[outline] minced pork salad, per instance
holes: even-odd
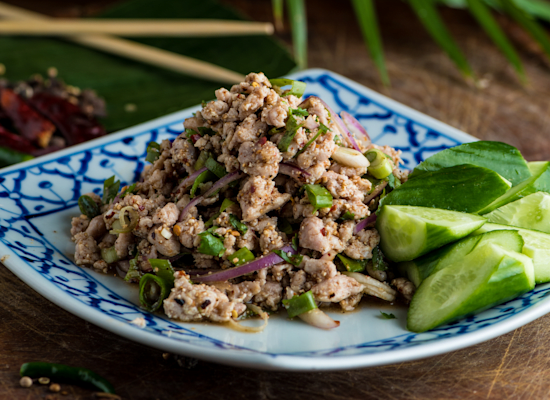
[[[128,282],[139,283],[141,304],[151,312],[162,308],[168,317],[182,321],[200,321],[227,322],[248,332],[261,329],[241,326],[237,321],[256,314],[267,322],[268,313],[285,307],[290,318],[297,316],[312,325],[328,329],[339,324],[318,308],[337,304],[344,311],[352,311],[366,294],[392,302],[399,295],[409,301],[415,289],[413,284],[404,278],[395,278],[379,248],[380,236],[374,227],[379,199],[407,179],[407,173],[399,169],[401,151],[371,143],[366,131],[351,115],[343,112],[341,118],[316,96],[302,99],[305,83],[284,79],[268,80],[263,73],[250,73],[242,83],[215,91],[216,100],[203,104],[203,109],[184,122],[185,132],[172,141],[148,144],[146,160],[150,162],[144,169],[140,181],[121,189],[113,176],[105,181],[103,197],[90,193],[78,199],[82,215],[72,219],[71,236],[76,245],[75,263],[106,273],[115,271]]]

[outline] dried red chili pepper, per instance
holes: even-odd
[[[32,154],[36,149],[32,142],[23,136],[17,135],[0,126],[0,146],[5,147],[24,153]]]
[[[67,145],[73,145],[105,135],[105,129],[93,118],[88,117],[79,107],[62,98],[41,92],[36,94],[27,101],[37,110],[52,121],[56,125],[67,141]]]
[[[41,147],[46,148],[56,128],[51,122],[39,114],[32,108],[18,95],[12,89],[2,88],[0,91],[0,104],[6,114],[12,122],[14,126],[22,136]]]

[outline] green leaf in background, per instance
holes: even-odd
[[[478,21],[487,34],[500,49],[514,68],[521,79],[522,83],[526,84],[526,78],[522,63],[516,51],[492,15],[488,7],[480,0],[467,0],[468,7],[471,12]]]
[[[283,0],[272,0],[272,6],[275,25],[276,29],[279,30],[283,29]]]
[[[467,77],[473,77],[473,73],[469,64],[461,51],[448,31],[438,13],[432,1],[420,0],[410,0],[410,5],[415,12],[422,23],[433,38],[443,49],[454,62],[462,73]]]
[[[307,24],[305,3],[304,0],[287,0],[288,9],[290,18],[294,51],[294,55],[300,68],[303,69],[307,67]]]
[[[47,69],[53,66],[58,69],[60,78],[71,85],[93,89],[106,100],[108,115],[102,122],[108,131],[116,131],[199,103],[212,98],[214,92],[221,84],[183,75],[94,50],[56,39],[11,37],[3,36],[0,40],[0,62],[6,66],[6,78],[13,80],[24,80],[37,73],[45,74]],[[296,65],[288,51],[277,41],[267,36],[247,36],[243,37],[190,38],[140,38],[136,41],[216,64],[244,74],[251,72],[263,72],[269,77],[278,77],[291,71]],[[234,11],[212,0],[166,0],[161,2],[150,0],[133,0],[116,5],[99,17],[107,18],[143,18],[244,19]],[[134,107],[125,107],[129,104],[135,104],[135,112],[125,111]]]
[[[372,0],[352,0],[353,4],[360,27],[362,31],[365,42],[377,67],[384,85],[388,86],[390,82],[384,59],[384,54],[374,7]]]

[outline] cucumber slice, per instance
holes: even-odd
[[[486,214],[509,203],[513,202],[517,200],[539,191],[550,193],[550,162],[534,162],[529,164],[529,167],[532,173],[532,177],[522,182],[518,185],[513,187],[506,193],[495,200],[490,204],[478,212],[482,215]]]
[[[472,213],[477,213],[509,190],[512,184],[492,170],[472,165],[461,165],[424,173],[418,177],[410,179],[382,199],[381,204],[388,205],[406,205],[437,208]]]
[[[522,253],[533,259],[535,278],[536,285],[550,281],[550,234],[509,226],[490,223],[487,223],[471,235],[477,235],[496,230],[515,230],[520,234],[524,241]]]
[[[430,275],[421,285],[413,297],[408,313],[407,328],[414,332],[423,332],[434,328],[440,325],[483,310],[516,297],[534,288],[533,264],[530,258],[522,254],[506,250],[490,241],[476,248],[467,255],[448,266]]]
[[[511,251],[522,252],[524,241],[520,235],[514,231],[508,230],[494,230],[481,235],[471,236],[462,239],[457,242],[449,244],[412,261],[398,264],[398,269],[401,274],[407,276],[416,287],[431,274],[460,260],[467,255],[477,247],[489,242],[500,246]],[[482,228],[475,232],[479,232]]]
[[[465,164],[470,164],[487,168],[494,171],[511,182],[513,186],[529,178],[531,174],[527,164],[518,149],[506,143],[491,141],[477,141],[475,142],[467,143],[443,150],[429,157],[415,168],[409,177],[412,178],[419,176],[428,171],[436,171],[448,167]]]
[[[504,225],[508,225],[550,233],[550,194],[542,192],[538,192],[529,195],[523,198],[507,204],[485,215],[489,222]]]
[[[390,206],[384,205],[377,220],[376,226],[381,237],[380,247],[387,258],[393,261],[410,261],[437,248],[466,236],[480,227],[486,222],[485,217],[453,211],[425,207],[403,206]]]

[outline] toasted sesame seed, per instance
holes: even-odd
[[[27,376],[25,376],[20,379],[20,386],[27,388],[32,386],[33,382],[31,378]]]

